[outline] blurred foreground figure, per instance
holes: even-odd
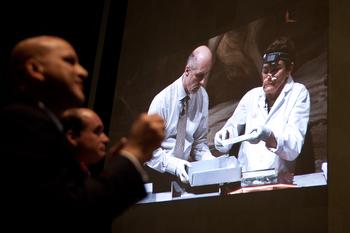
[[[84,101],[83,82],[87,77],[88,73],[79,63],[78,57],[73,47],[66,41],[60,38],[51,36],[39,36],[23,40],[18,43],[12,51],[10,72],[12,84],[11,88],[14,92],[14,101],[1,111],[0,116],[1,125],[0,129],[2,133],[0,142],[1,154],[3,158],[2,179],[2,195],[4,218],[7,232],[109,232],[113,218],[118,215],[129,206],[141,199],[146,195],[138,163],[142,163],[150,159],[152,151],[159,146],[164,136],[164,128],[163,121],[159,116],[143,114],[135,121],[127,138],[122,145],[122,150],[118,149],[114,151],[115,156],[109,156],[104,168],[100,175],[95,177],[85,175],[78,160],[74,156],[69,148],[60,119],[64,111],[72,107],[79,107]]]
[[[93,111],[87,108],[71,108],[64,112],[61,119],[66,137],[71,151],[73,155],[80,163],[82,170],[86,172],[86,175],[90,175],[90,171],[89,167],[104,161],[107,151],[107,146],[109,142],[109,138],[104,132],[104,126],[99,116]]]

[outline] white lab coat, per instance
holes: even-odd
[[[232,115],[221,130],[224,130],[229,127],[233,127],[235,136],[238,134],[236,126],[245,124],[245,133],[249,133],[255,128],[259,126],[264,126],[271,129],[277,141],[277,148],[267,148],[264,141],[261,141],[257,144],[252,144],[246,141],[241,143],[238,158],[242,171],[250,171],[263,169],[274,168],[279,172],[294,172],[295,160],[301,151],[303,145],[309,119],[310,105],[310,100],[309,93],[303,84],[294,82],[290,75],[288,80],[274,104],[268,113],[265,107],[265,94],[262,87],[255,88],[246,93],[240,102]],[[216,142],[215,147],[222,152],[227,152],[230,148],[222,145]]]
[[[150,167],[161,172],[168,172],[174,175],[179,159],[190,161],[190,154],[193,160],[205,160],[215,158],[210,151],[207,144],[208,120],[208,96],[204,88],[202,87],[195,93],[189,95],[188,120],[187,118],[184,152],[183,158],[177,158],[174,154],[174,148],[176,143],[177,127],[180,112],[182,108],[180,102],[186,95],[182,81],[182,76],[156,95],[151,104],[148,113],[150,114],[157,113],[165,120],[165,129],[166,135],[160,147],[153,152],[153,158],[146,163]]]

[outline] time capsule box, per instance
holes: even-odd
[[[211,160],[200,160],[202,161],[191,162],[192,167],[188,167],[189,183],[191,187],[207,185],[229,183],[241,181],[241,169],[236,158],[233,156],[224,155]]]

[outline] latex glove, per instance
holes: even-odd
[[[261,126],[257,127],[251,131],[251,134],[253,134],[253,138],[252,138],[247,141],[253,144],[256,144],[260,142],[260,141],[264,141],[266,142],[270,136],[271,136],[272,132],[270,129],[264,126]]]
[[[224,140],[231,138],[233,138],[233,131],[232,127],[227,127],[229,128],[224,128],[219,131],[215,134],[214,140],[215,148],[221,152],[225,152],[224,153],[230,150],[231,146],[230,145],[224,146],[222,142]]]
[[[189,167],[193,166],[188,161],[184,160],[178,160],[177,163],[176,167],[175,174],[183,183],[188,183],[189,181],[189,177],[186,171],[186,166]]]

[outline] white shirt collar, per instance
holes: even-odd
[[[191,94],[187,94],[184,87],[183,82],[184,75],[183,77],[183,75],[177,80],[178,82],[178,100],[181,101],[184,97],[189,96],[191,99]]]

